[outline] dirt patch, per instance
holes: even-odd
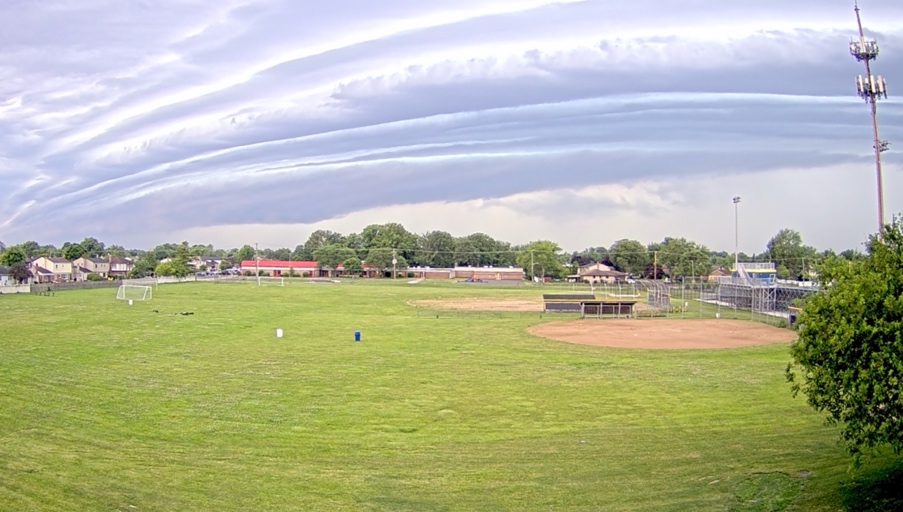
[[[655,320],[620,319],[604,320],[587,319],[544,323],[528,328],[530,334],[570,343],[626,348],[661,349],[700,349],[733,348],[778,343],[786,343],[794,340],[798,337],[794,331],[752,322],[719,319],[715,320],[692,319],[680,320],[667,319]]]
[[[514,298],[510,299],[488,298],[435,299],[427,299],[411,301],[410,304],[417,307],[437,309],[469,310],[478,311],[522,311],[541,312],[543,308],[542,298],[538,297],[534,299],[530,298]]]

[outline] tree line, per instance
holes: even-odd
[[[59,256],[71,261],[81,257],[119,256],[133,258],[133,277],[153,274],[183,275],[193,270],[187,263],[192,258],[216,258],[224,261],[224,268],[240,265],[242,261],[260,259],[317,261],[322,266],[334,268],[341,264],[351,272],[361,269],[362,261],[378,268],[481,266],[522,267],[528,278],[539,277],[563,278],[582,265],[599,262],[636,277],[681,279],[686,277],[707,275],[716,267],[732,268],[735,254],[724,251],[714,251],[701,244],[684,238],[666,237],[662,241],[645,244],[633,239],[620,239],[609,246],[592,247],[570,253],[564,253],[557,242],[541,240],[518,246],[480,232],[457,238],[446,231],[432,231],[421,234],[412,233],[398,223],[371,224],[358,233],[343,234],[328,230],[316,230],[302,243],[292,248],[256,248],[249,244],[228,249],[185,242],[160,244],[150,250],[128,249],[120,245],[106,245],[95,238],[88,237],[79,242],[66,242],[60,247],[29,241],[7,247],[0,241],[0,265],[15,267],[19,263],[42,256]],[[804,244],[800,233],[791,229],[783,229],[770,239],[762,253],[736,255],[740,261],[774,261],[777,265],[778,277],[788,279],[807,279],[815,265],[834,254],[832,250],[821,251]],[[851,261],[863,257],[859,251],[848,250],[837,255]]]

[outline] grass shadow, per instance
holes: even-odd
[[[753,474],[739,484],[735,492],[735,503],[729,508],[729,512],[782,512],[799,496],[802,487],[801,480],[780,472]]]
[[[868,472],[845,484],[842,488],[844,510],[848,512],[884,512],[903,511],[903,461],[899,461],[894,465],[878,470]]]

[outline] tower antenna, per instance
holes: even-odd
[[[884,214],[883,183],[882,172],[881,153],[889,149],[889,142],[880,140],[879,136],[876,105],[878,99],[887,98],[886,80],[879,75],[875,76],[871,74],[871,61],[877,58],[879,51],[877,40],[866,40],[862,26],[858,2],[856,0],[854,9],[856,16],[859,33],[859,40],[851,40],[849,46],[851,55],[865,64],[866,76],[858,75],[856,79],[857,93],[870,107],[874,141],[875,160],[877,181],[879,237],[885,225]]]

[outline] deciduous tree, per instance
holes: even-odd
[[[70,261],[77,259],[87,254],[87,252],[81,244],[77,243],[73,243],[64,245],[62,252],[64,258]]]
[[[24,249],[19,246],[10,246],[0,254],[0,264],[11,267],[19,263],[23,263],[27,260],[27,255]]]
[[[139,256],[134,263],[132,269],[129,274],[129,277],[136,278],[146,277],[154,272],[158,262],[153,252],[152,251],[148,251]]]
[[[767,244],[767,252],[778,268],[778,277],[784,279],[798,279],[808,277],[803,270],[808,269],[815,263],[817,255],[816,249],[804,245],[800,233],[791,229],[781,229]],[[808,258],[809,262],[804,261]]]
[[[10,275],[17,283],[21,284],[27,282],[32,276],[32,274],[27,267],[24,261],[13,264],[10,268]]]
[[[609,257],[612,263],[621,271],[633,274],[639,274],[644,270],[647,263],[651,261],[650,257],[645,246],[636,240],[623,239],[614,243],[609,250]]]
[[[658,255],[659,265],[668,266],[669,274],[672,278],[683,278],[691,276],[707,275],[711,267],[711,257],[707,248],[694,242],[681,238],[666,237],[658,247]]]
[[[564,276],[566,272],[564,265],[561,263],[559,254],[561,250],[560,246],[554,242],[545,240],[531,242],[525,246],[523,250],[518,254],[517,260],[517,264],[525,269],[527,277],[531,279],[538,277],[542,278],[547,276],[555,278],[559,278]]]
[[[873,236],[867,244],[867,255],[864,259],[851,261],[835,257],[829,258],[820,268],[820,278],[824,285],[823,290],[806,301],[799,317],[799,339],[790,346],[793,363],[787,367],[787,377],[793,384],[793,392],[803,392],[811,406],[827,415],[828,421],[842,425],[841,435],[849,450],[858,459],[866,451],[888,445],[897,453],[903,451],[903,297],[903,224],[897,219],[893,224],[885,226],[882,237]]]
[[[105,244],[92,237],[86,237],[80,244],[83,249],[84,249],[85,253],[84,255],[90,257],[99,257],[104,254]]]
[[[254,247],[246,244],[241,247],[237,252],[235,256],[236,261],[240,264],[243,261],[247,261],[255,259],[256,252]]]
[[[452,235],[444,231],[432,231],[418,237],[416,256],[416,263],[437,268],[448,268],[455,265],[455,240]]]
[[[335,269],[341,263],[347,259],[357,257],[354,250],[338,243],[334,243],[320,247],[314,251],[314,258],[320,266]]]
[[[363,271],[363,267],[361,261],[357,256],[353,256],[348,258],[342,262],[345,273],[349,275],[359,275]]]

